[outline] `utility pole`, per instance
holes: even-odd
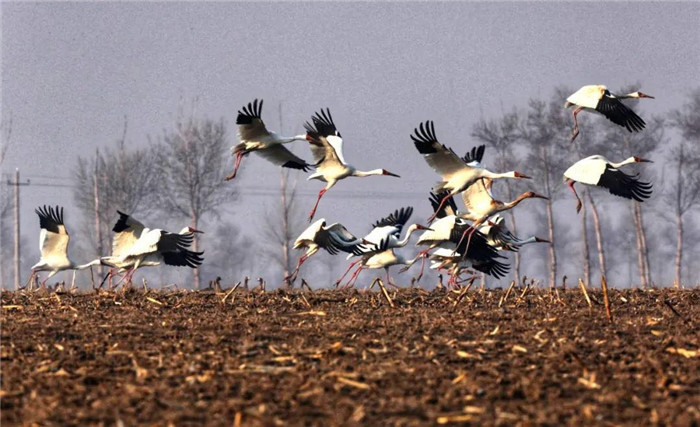
[[[95,224],[97,244],[97,252],[101,257],[103,253],[102,237],[101,232],[100,206],[99,202],[98,181],[98,169],[99,153],[99,149],[96,149],[95,166],[94,168],[93,181],[94,209],[95,220]],[[98,275],[103,275],[102,266],[101,264],[97,266]]]
[[[25,183],[20,182],[20,173],[18,167],[15,172],[14,182],[8,180],[7,184],[15,186],[14,193],[14,255],[13,259],[14,263],[14,289],[18,290],[20,286],[20,185],[30,185],[29,180]]]

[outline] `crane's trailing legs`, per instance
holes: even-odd
[[[361,259],[360,259],[350,263],[350,264],[344,273],[340,278],[336,280],[335,285],[336,287],[340,284],[343,279],[354,266],[360,262],[361,262]]]
[[[289,285],[293,284],[297,277],[299,270],[301,266],[309,257],[306,253],[300,257],[296,266],[292,273],[288,276],[284,278],[284,281],[289,281]]]
[[[453,196],[451,193],[448,193],[441,201],[440,205],[438,207],[433,214],[427,219],[428,223],[431,223],[442,209],[446,201]]]
[[[309,215],[308,221],[311,222],[314,216],[317,209],[319,203],[322,197],[325,193],[327,190],[327,188],[323,188],[319,193],[315,204]]]
[[[573,130],[571,142],[575,140],[579,133],[578,125],[577,120],[577,114],[584,109],[582,108],[584,107],[578,107],[573,110],[574,128]]]
[[[224,179],[227,181],[234,179],[236,177],[237,171],[239,167],[243,157],[245,153],[244,151],[240,151],[236,153],[235,154],[234,171]]]
[[[577,206],[576,210],[578,214],[579,213],[582,207],[582,202],[576,191],[574,187],[575,182],[576,181],[568,179],[568,185],[572,192],[573,192],[577,199]]]

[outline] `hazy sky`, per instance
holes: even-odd
[[[172,125],[181,102],[198,98],[197,113],[216,119],[223,117],[229,127],[231,144],[235,143],[235,112],[254,98],[265,99],[264,119],[270,129],[279,129],[278,104],[282,103],[284,134],[303,133],[302,123],[321,107],[329,107],[345,142],[345,158],[359,169],[385,168],[401,175],[401,179],[386,177],[349,178],[327,193],[316,216],[343,222],[360,235],[371,222],[403,205],[414,205],[418,220],[428,217],[427,190],[438,178],[413,148],[409,135],[422,120],[435,120],[438,137],[461,153],[473,145],[470,131],[475,120],[496,115],[533,97],[550,97],[553,87],[603,83],[614,89],[640,80],[644,91],[658,97],[642,107],[646,115],[661,114],[682,104],[687,88],[698,86],[700,65],[700,3],[643,2],[587,3],[520,2],[378,3],[284,2],[266,3],[202,2],[37,3],[4,1],[0,4],[2,16],[2,116],[13,115],[12,144],[2,167],[3,180],[16,168],[34,183],[70,184],[77,156],[93,153],[95,147],[111,146],[122,134],[124,115],[128,118],[127,142],[131,145],[145,144],[147,135],[157,136]],[[243,161],[243,174],[231,184],[244,188],[244,197],[229,206],[234,219],[261,227],[258,217],[278,200],[250,195],[258,188],[275,189],[279,182],[279,170],[253,155]],[[32,209],[41,204],[64,204],[68,225],[80,223],[70,187],[22,187],[22,227],[38,257],[38,222]],[[310,209],[321,182],[301,182],[303,212]],[[310,160],[310,153],[302,142],[293,151]]]

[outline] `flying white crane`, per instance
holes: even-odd
[[[357,245],[367,242],[357,238],[353,235],[340,223],[336,223],[326,226],[326,219],[319,219],[304,230],[294,242],[293,249],[306,249],[306,253],[300,257],[294,271],[284,280],[289,280],[289,283],[293,283],[296,278],[300,268],[303,263],[321,249],[324,249],[333,256],[340,251],[351,253],[356,249]]]
[[[431,262],[431,269],[435,269],[439,271],[445,269],[450,273],[450,279],[448,280],[447,287],[451,284],[456,285],[463,270],[468,269],[479,271],[492,276],[498,279],[503,277],[508,273],[509,265],[494,259],[479,261],[469,257],[463,257],[459,251],[455,251],[455,244],[447,242],[440,245],[430,256]]]
[[[419,238],[416,244],[420,246],[427,246],[427,248],[419,253],[417,257],[426,256],[429,251],[437,247],[450,248],[458,256],[467,260],[478,266],[485,265],[485,266],[492,265],[497,258],[503,258],[494,247],[489,244],[485,235],[477,230],[473,233],[471,245],[462,244],[462,238],[465,233],[473,228],[466,220],[454,215],[446,215],[441,217],[431,225],[431,229],[424,232]],[[422,265],[418,278],[422,277],[423,269]]]
[[[236,175],[243,157],[251,152],[255,152],[272,163],[285,167],[307,171],[311,166],[302,159],[295,155],[281,144],[288,143],[299,140],[306,140],[306,135],[299,135],[292,137],[281,137],[276,132],[268,131],[261,117],[263,100],[256,100],[239,110],[236,122],[238,126],[238,135],[241,142],[232,148],[235,158],[234,171],[224,179],[227,181],[233,179]]]
[[[613,94],[603,85],[588,85],[583,87],[568,97],[565,104],[565,109],[575,105],[576,107],[573,111],[574,127],[571,141],[573,142],[579,133],[577,118],[577,114],[582,110],[595,111],[602,114],[608,119],[614,123],[625,128],[630,132],[640,132],[645,126],[645,122],[629,108],[622,103],[619,99],[634,98],[654,98],[654,97],[638,91],[622,95],[617,95]]]
[[[441,202],[440,207],[446,202],[447,196],[453,196],[460,193],[482,178],[510,178],[529,179],[530,177],[515,171],[500,173],[494,173],[482,167],[477,159],[471,159],[469,155],[462,159],[451,149],[440,143],[435,136],[434,125],[433,121],[427,121],[414,130],[415,135],[410,136],[418,150],[424,157],[426,161],[443,179],[433,188],[437,193],[447,189],[448,194]],[[427,220],[431,222],[435,217],[435,213]],[[481,155],[483,155],[483,149],[480,149]],[[472,153],[477,152],[472,148]]]
[[[113,229],[114,233],[111,256],[102,257],[98,260],[103,264],[122,271],[128,271],[124,279],[130,282],[136,270],[142,266],[156,266],[162,263],[174,266],[185,266],[196,268],[201,265],[203,252],[195,252],[188,249],[194,238],[194,233],[203,233],[191,227],[185,227],[178,233],[173,233],[160,229],[150,229],[123,212],[118,211],[120,216]],[[111,270],[105,278],[110,277],[115,273]]]
[[[549,240],[543,239],[536,236],[532,236],[525,239],[521,239],[515,236],[507,227],[505,223],[505,219],[500,215],[496,214],[482,225],[478,230],[486,236],[487,242],[498,250],[506,250],[515,252],[519,251],[520,247],[527,244],[536,243],[549,243]]]
[[[41,252],[41,257],[39,261],[31,267],[31,274],[27,283],[30,283],[32,279],[42,271],[48,271],[49,273],[41,283],[42,288],[44,288],[47,280],[59,272],[66,270],[81,270],[89,267],[94,264],[90,263],[79,265],[76,264],[68,258],[68,246],[70,238],[65,226],[64,221],[63,208],[59,206],[54,207],[50,207],[45,206],[34,209],[39,217],[41,231],[39,244]]]
[[[306,138],[309,142],[316,166],[316,172],[309,176],[308,180],[317,179],[327,183],[325,187],[320,190],[315,204],[309,215],[308,222],[312,220],[322,196],[340,180],[350,176],[363,177],[377,175],[400,176],[383,169],[376,169],[368,171],[360,171],[345,161],[342,150],[343,140],[334,123],[329,109],[319,111],[312,118],[312,123],[304,123],[307,131]]]
[[[489,178],[483,178],[462,192],[462,199],[467,209],[467,213],[461,217],[474,221],[471,229],[471,233],[489,218],[497,213],[508,210],[513,208],[523,201],[529,198],[539,198],[548,200],[549,198],[532,191],[528,191],[521,194],[515,199],[509,202],[505,202],[495,199],[491,191],[493,183],[493,180]]]
[[[347,260],[358,255],[360,259],[350,264],[344,274],[336,282],[337,285],[356,264],[360,263],[370,255],[389,249],[405,246],[409,241],[412,234],[418,230],[429,230],[429,228],[419,224],[413,224],[407,228],[404,238],[400,239],[401,232],[412,215],[413,208],[409,206],[404,208],[398,209],[390,215],[379,220],[372,225],[373,229],[362,239],[362,243],[356,245],[356,248],[348,255]]]
[[[347,285],[344,287],[352,287],[357,279],[361,271],[365,269],[375,269],[384,268],[386,273],[387,283],[391,285],[396,286],[392,281],[389,272],[389,267],[396,265],[406,265],[406,268],[409,268],[418,260],[419,256],[417,256],[412,259],[408,259],[400,253],[396,253],[394,249],[390,248],[372,254],[369,256],[362,258],[360,267],[355,272],[349,280]]]
[[[652,183],[643,182],[637,179],[638,175],[628,175],[618,169],[627,164],[652,161],[633,156],[619,163],[614,163],[600,155],[593,155],[576,162],[564,172],[564,180],[577,198],[577,213],[582,209],[582,202],[573,185],[579,183],[607,188],[611,194],[641,202],[649,198],[652,192]]]

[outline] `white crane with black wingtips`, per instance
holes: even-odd
[[[420,124],[419,128],[414,129],[414,133],[411,137],[418,151],[422,154],[429,166],[433,168],[443,179],[433,187],[434,192],[448,191],[447,195],[441,200],[440,207],[446,202],[448,196],[454,196],[464,191],[480,179],[485,178],[497,179],[502,178],[510,178],[529,179],[530,177],[515,171],[511,171],[503,173],[494,173],[482,167],[476,159],[460,158],[455,152],[438,141],[435,134],[434,124],[431,120]],[[432,215],[427,221],[431,222],[436,215]],[[480,154],[483,155],[483,148]]]
[[[376,175],[400,176],[383,169],[375,169],[368,171],[361,171],[345,161],[343,154],[343,140],[334,123],[329,109],[321,110],[312,117],[312,123],[306,123],[305,127],[307,131],[306,138],[309,142],[314,159],[316,171],[306,179],[311,180],[316,179],[327,183],[325,187],[320,190],[315,204],[309,215],[308,222],[312,220],[322,196],[340,180],[350,176],[359,177],[364,177]]]
[[[573,111],[574,127],[571,141],[573,142],[579,133],[577,118],[578,113],[584,110],[598,112],[614,123],[625,128],[630,132],[638,132],[645,128],[645,122],[633,111],[622,103],[620,99],[641,98],[649,98],[653,99],[654,97],[638,91],[622,95],[617,95],[613,94],[603,85],[586,85],[568,97],[565,104],[565,108],[576,106]]]
[[[618,169],[627,164],[652,161],[635,156],[630,157],[619,163],[615,163],[600,155],[593,155],[576,162],[564,172],[564,180],[577,198],[577,213],[582,209],[582,202],[574,187],[574,183],[579,183],[607,188],[611,194],[641,202],[650,197],[652,192],[652,184],[638,180],[638,175],[628,175]]]
[[[307,171],[313,166],[307,163],[282,145],[299,140],[306,140],[306,135],[299,135],[292,137],[283,137],[267,129],[261,117],[263,100],[255,100],[238,111],[236,123],[238,127],[238,135],[241,142],[232,148],[235,159],[233,172],[224,179],[227,181],[235,178],[243,157],[252,152],[256,153],[274,164],[284,167]]]
[[[96,264],[94,262],[81,265],[75,264],[68,256],[68,245],[70,240],[70,236],[65,226],[64,221],[63,208],[59,206],[54,207],[48,206],[45,206],[34,209],[39,217],[41,231],[39,244],[41,252],[41,257],[39,261],[31,267],[31,274],[27,283],[30,283],[39,272],[44,271],[50,272],[41,283],[42,288],[45,287],[47,280],[59,272],[66,270],[81,270]],[[75,273],[72,279],[75,280]]]

